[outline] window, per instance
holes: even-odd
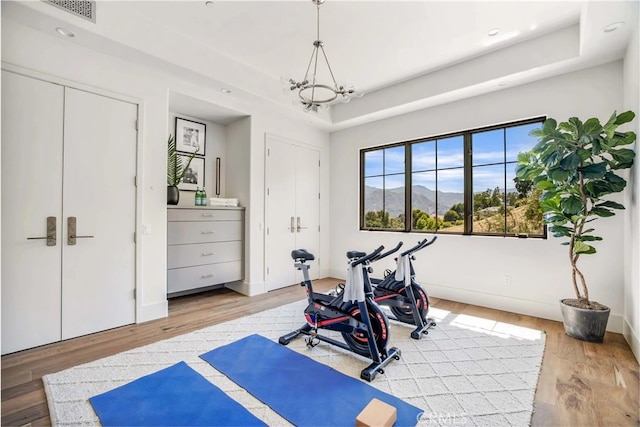
[[[361,150],[361,229],[371,230],[416,231],[509,236],[546,236],[538,201],[539,193],[532,183],[516,180],[515,173],[518,153],[530,150],[538,141],[529,135],[530,131],[541,126],[544,117],[509,124],[489,127],[369,149]]]

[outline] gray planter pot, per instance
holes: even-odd
[[[565,332],[569,336],[584,341],[600,343],[603,342],[610,311],[610,309],[602,310],[592,310],[575,307],[564,304],[561,299],[560,303]]]

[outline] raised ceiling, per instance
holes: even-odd
[[[336,130],[373,120],[516,85],[621,58],[638,19],[638,1],[353,1],[327,0],[320,10],[320,36],[339,83],[353,84],[365,90],[366,95],[347,104],[336,104],[331,110],[312,117],[312,121],[329,130]],[[2,2],[2,18],[8,17],[44,31],[50,31],[52,25],[69,27],[78,34],[74,42],[176,72],[181,70],[203,84],[231,90],[233,96],[248,97],[294,109],[289,96],[282,92],[281,76],[288,75],[300,80],[304,74],[316,35],[315,6],[310,0],[288,1],[214,1],[207,5],[202,1],[97,1],[95,24],[41,2]],[[625,23],[618,31],[604,32],[604,26],[621,21]],[[489,36],[488,31],[495,28],[501,30],[497,36]]]

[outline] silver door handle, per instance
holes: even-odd
[[[214,276],[216,274],[212,273],[207,273],[209,274],[204,274],[200,277],[203,279],[209,278]]]
[[[77,221],[76,217],[68,217],[67,232],[68,230],[68,239],[67,241],[68,245],[76,245],[76,239],[81,238],[94,238],[94,236],[78,236],[76,235]]]
[[[300,222],[300,217],[297,217],[297,232],[299,233],[301,229],[308,229],[308,227],[301,227]]]
[[[295,232],[294,223],[294,218],[292,215],[290,218],[290,232],[293,233]]]
[[[46,220],[46,225],[47,231],[46,236],[42,237],[28,237],[27,240],[33,240],[46,239],[46,246],[56,246],[57,242],[57,221],[56,217],[49,216]]]
[[[216,232],[212,230],[204,230],[200,232],[202,233],[200,234],[213,234]]]
[[[213,252],[204,252],[200,254],[202,255],[200,256],[212,256],[216,254]]]

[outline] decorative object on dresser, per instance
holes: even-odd
[[[174,137],[170,134],[168,139],[167,178],[167,205],[177,205],[179,202],[179,195],[178,184],[180,184],[188,170],[190,169],[190,165],[198,150],[195,151],[189,156],[178,155],[176,148],[176,143]],[[204,161],[203,159],[202,172],[203,181],[204,179]]]
[[[226,283],[243,279],[243,264],[242,260],[243,246],[244,208],[224,208],[192,207],[188,208],[172,207],[167,209],[168,225],[167,235],[168,245],[168,255],[167,292],[170,297],[219,287]]]

